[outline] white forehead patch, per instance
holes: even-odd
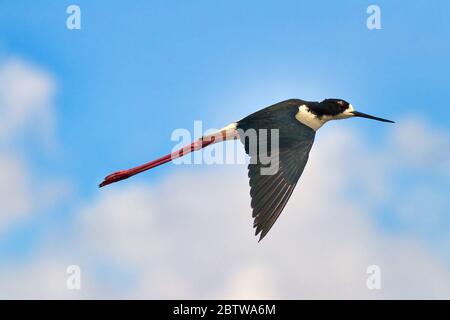
[[[309,111],[308,107],[305,105],[300,105],[298,109],[300,110],[296,113],[295,118],[300,122],[307,126],[316,131],[317,130],[325,123],[330,120],[331,120],[331,117],[327,116],[323,116],[319,118],[313,113]]]

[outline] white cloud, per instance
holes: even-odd
[[[450,137],[444,130],[428,126],[424,122],[417,118],[410,118],[404,120],[394,131],[392,142],[395,151],[400,161],[407,161],[409,165],[413,165],[431,172],[437,172],[450,176],[450,155],[448,151],[450,148]]]
[[[42,68],[16,57],[6,58],[0,59],[0,165],[2,172],[0,178],[0,234],[9,228],[15,225],[34,212],[53,206],[70,194],[70,185],[57,179],[50,181],[44,178],[37,180],[32,170],[32,164],[26,151],[18,147],[20,138],[32,136],[46,148],[51,147],[54,142],[54,110],[53,101],[55,93],[56,82],[53,76]]]
[[[81,205],[71,230],[71,240],[62,242],[60,234],[50,236],[51,246],[25,266],[0,271],[0,286],[9,290],[9,297],[153,298],[332,298],[450,298],[450,267],[414,233],[389,233],[377,224],[375,216],[382,204],[402,209],[410,199],[396,200],[394,188],[384,188],[395,180],[393,176],[398,168],[397,153],[392,153],[401,143],[393,143],[392,148],[373,150],[365,145],[360,133],[340,128],[339,132],[319,136],[308,166],[301,181],[279,220],[266,238],[260,244],[252,234],[246,167],[217,166],[204,171],[188,172],[169,176],[157,185],[139,184],[132,180],[100,190],[99,195]],[[65,283],[64,271],[68,264],[77,264],[82,267],[83,289],[75,294],[60,287]],[[373,291],[366,289],[366,267],[373,264],[381,266],[382,275],[382,291]],[[401,161],[402,168],[418,165],[407,161],[407,157]],[[434,190],[437,198],[446,199],[445,191]],[[394,215],[403,215],[394,208]],[[395,141],[391,135],[385,141]]]
[[[338,168],[329,164],[329,158],[346,160],[341,148],[329,149],[330,137],[323,144],[312,157],[318,168],[328,163],[327,170],[318,170],[313,165],[307,170],[295,195],[267,239],[258,244],[252,234],[247,183],[243,167],[234,172],[208,172],[169,177],[162,185],[153,187],[134,185],[103,190],[104,195],[85,208],[80,216],[80,231],[86,232],[80,241],[82,247],[87,249],[90,256],[96,256],[131,270],[139,279],[133,288],[120,293],[124,296],[155,298],[405,298],[450,298],[450,275],[444,264],[415,238],[385,234],[377,228],[367,212],[375,209],[366,207],[364,202],[349,198],[346,189],[340,189],[347,176],[329,174]],[[370,292],[366,287],[366,267],[374,263],[381,266],[383,290]],[[101,296],[111,294],[99,289]]]
[[[68,265],[58,257],[45,255],[45,254],[35,260],[33,264],[27,264],[19,266],[12,266],[3,268],[1,273],[8,275],[0,277],[0,286],[2,289],[0,292],[0,299],[49,299],[57,297],[60,299],[77,299],[82,297],[81,291],[72,290],[68,290],[66,286],[67,275],[66,270]]]
[[[54,120],[52,100],[54,96],[56,84],[54,78],[47,72],[36,66],[18,58],[10,58],[0,62],[0,139],[10,139],[15,137],[24,131],[32,129],[36,133],[40,134],[41,138],[47,143],[51,141],[51,135],[53,131]]]
[[[48,209],[60,204],[63,199],[67,199],[72,196],[73,192],[71,186],[68,182],[56,180],[49,180],[41,181],[36,184],[32,173],[23,159],[13,153],[0,153],[0,166],[1,170],[0,181],[0,235],[5,231],[14,226],[24,221],[28,218],[35,212]]]
[[[273,268],[265,266],[262,264],[256,264],[252,265],[251,264],[243,266],[241,269],[235,271],[234,273],[230,273],[229,280],[224,289],[223,294],[219,295],[224,299],[268,299],[279,296],[281,295],[276,289],[276,285],[274,282],[277,276],[272,273],[274,272]]]
[[[378,150],[371,153],[351,131],[341,130],[340,133],[322,137],[311,157],[311,161],[294,196],[268,237],[259,245],[251,234],[251,221],[245,168],[221,168],[217,171],[168,177],[165,182],[157,186],[138,185],[130,183],[103,190],[100,196],[81,210],[77,227],[77,241],[83,253],[77,257],[83,261],[86,255],[129,271],[138,279],[125,289],[121,287],[114,293],[91,275],[91,290],[83,293],[90,297],[94,291],[100,297],[110,296],[158,298],[411,298],[450,298],[450,275],[444,264],[416,238],[402,234],[387,234],[378,229],[370,214],[375,209],[377,202],[387,199],[371,184],[388,183],[387,178],[379,176],[389,161],[371,162],[371,172],[359,182],[369,196],[362,200],[352,198],[351,181],[362,176],[353,169],[364,164],[367,159],[389,157],[389,152],[380,155]],[[372,264],[378,264],[382,270],[382,291],[371,291],[366,288],[366,267]],[[110,281],[118,280],[113,276]],[[89,261],[93,265],[99,262]]]
[[[1,170],[0,181],[0,232],[10,225],[18,221],[29,213],[32,209],[32,193],[28,169],[21,159],[8,154],[4,154],[0,153],[0,166]]]
[[[154,205],[155,202],[152,196],[153,190],[145,186],[140,186],[129,190],[123,194],[119,192],[110,192],[100,196],[98,202],[94,204],[90,204],[80,211],[83,218],[81,231],[82,239],[88,243],[97,243],[93,250],[99,250],[97,254],[104,255],[117,263],[141,264],[147,261],[147,256],[160,251],[160,247],[157,243],[149,244],[146,248],[145,253],[140,252],[141,244],[148,240],[148,231],[152,230],[153,236],[157,237],[161,235],[153,233],[158,231],[158,226],[154,221],[156,217],[148,212],[155,212]],[[122,214],[127,211],[133,213],[132,215]]]

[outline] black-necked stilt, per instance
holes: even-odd
[[[190,152],[198,150],[211,144],[226,140],[240,138],[244,144],[247,153],[251,158],[248,166],[250,183],[251,206],[253,210],[254,225],[256,235],[260,234],[260,239],[264,238],[275,222],[284,208],[294,189],[306,165],[310,151],[314,141],[316,131],[327,121],[357,117],[361,117],[386,122],[394,122],[355,111],[351,104],[341,99],[326,99],[321,102],[313,102],[296,99],[290,99],[265,108],[223,128],[214,134],[205,136],[186,147],[153,161],[134,168],[113,173],[105,178],[100,187],[122,180],[180,157]],[[271,157],[277,156],[277,170],[269,174],[261,174],[261,169],[268,164],[261,161],[258,147],[252,151],[248,140],[244,140],[243,133],[253,130],[260,141],[261,130],[272,130],[276,129],[279,137],[277,146],[267,146]]]

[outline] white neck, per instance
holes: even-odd
[[[299,110],[295,116],[296,119],[300,122],[314,130],[317,131],[323,124],[332,119],[330,116],[324,116],[320,118],[318,118],[315,114],[310,111],[306,105],[301,105],[300,107],[299,105]]]

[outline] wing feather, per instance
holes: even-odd
[[[299,122],[294,118],[301,101],[297,100],[287,100],[251,115],[238,122],[238,129],[245,130],[252,129],[256,131],[259,145],[260,129],[279,129],[279,146],[272,149],[269,137],[267,147],[272,161],[268,164],[264,164],[260,161],[259,146],[254,152],[249,146],[249,141],[241,138],[247,153],[251,158],[248,167],[252,213],[254,220],[255,235],[260,234],[260,240],[266,236],[285,207],[307,163],[310,151],[314,141],[315,131]],[[261,169],[267,169],[269,165],[278,166],[278,170],[271,175],[262,174]]]

